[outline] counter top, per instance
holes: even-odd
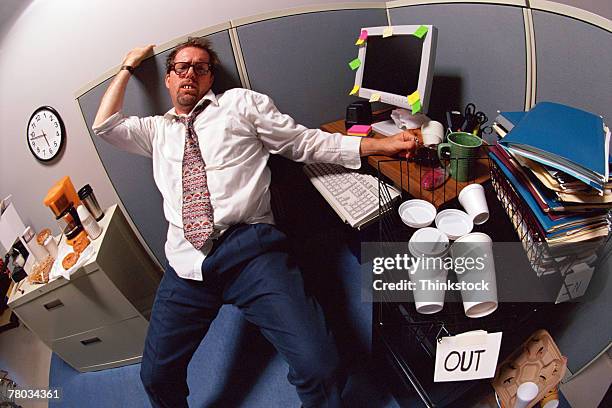
[[[70,282],[61,276],[57,279],[44,284],[30,283],[26,278],[17,284],[13,285],[8,302],[8,306],[13,308],[31,300],[43,293],[45,293],[60,287]],[[71,280],[88,274],[96,270],[95,262],[100,254],[100,248],[108,229],[111,220],[114,216],[118,205],[114,205],[105,210],[104,217],[98,222],[103,230],[100,236],[94,240],[89,244],[94,246],[95,254],[80,268],[71,275]],[[30,256],[25,266],[26,271],[30,271],[34,263],[34,257]],[[62,235],[57,247],[66,246],[65,237]]]

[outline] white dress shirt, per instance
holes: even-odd
[[[267,163],[270,153],[279,154],[295,161],[337,163],[352,169],[360,168],[360,138],[328,133],[297,124],[291,117],[280,112],[268,96],[249,90],[236,88],[217,96],[210,90],[199,102],[209,99],[211,103],[195,120],[194,125],[205,164],[216,233],[221,233],[230,226],[239,223],[274,223],[270,202],[269,188],[271,176]],[[169,224],[165,246],[165,253],[170,264],[180,277],[202,281],[201,265],[212,246],[212,240],[208,241],[200,251],[196,249],[184,238],[182,218],[182,163],[186,130],[173,108],[164,115],[141,118],[133,116],[127,118],[119,111],[93,129],[94,133],[122,150],[152,158],[154,180],[162,196],[165,217]]]

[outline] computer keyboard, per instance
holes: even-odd
[[[370,175],[362,174],[345,168],[339,165],[324,163],[315,163],[304,166],[304,171],[315,187],[332,207],[343,221],[356,228],[360,228],[375,219],[379,213],[379,182],[377,178]],[[395,188],[388,186],[392,201],[401,194]]]

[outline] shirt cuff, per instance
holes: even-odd
[[[110,130],[119,124],[124,117],[120,112],[116,112],[109,117],[99,125],[91,127],[95,135],[99,135],[104,133]]]
[[[360,151],[361,137],[349,136],[342,136],[341,145],[341,156],[344,167],[351,169],[359,169],[361,165]]]

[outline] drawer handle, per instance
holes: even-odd
[[[44,305],[45,309],[46,309],[50,311],[51,310],[65,305],[61,302],[62,301],[58,299],[45,304]]]
[[[91,344],[97,343],[102,341],[100,338],[96,337],[93,338],[80,341],[85,346],[87,346]]]

